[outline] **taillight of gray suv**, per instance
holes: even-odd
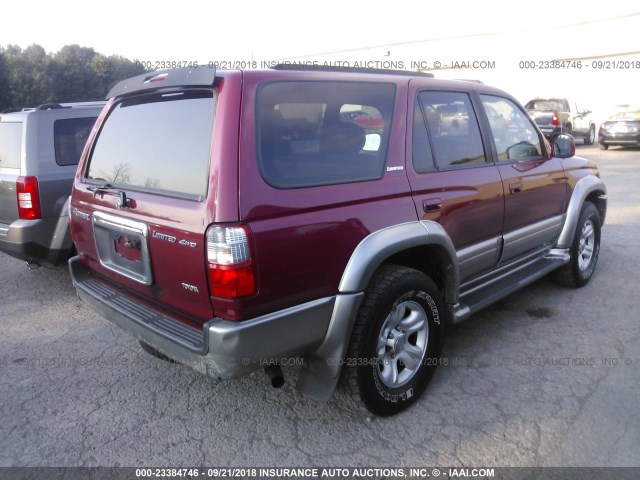
[[[31,267],[42,265],[50,266],[65,265],[73,250],[69,229],[68,201],[71,191],[72,180],[86,141],[105,102],[84,102],[67,104],[47,104],[31,109],[22,109],[18,112],[0,114],[0,251],[25,261]]]
[[[560,136],[551,147],[517,101],[503,91],[477,83],[439,80],[418,73],[280,67],[265,71],[218,71],[206,68],[159,71],[135,77],[115,86],[78,167],[71,202],[71,230],[79,255],[69,260],[72,278],[80,298],[138,339],[147,352],[188,365],[214,379],[233,378],[266,366],[275,386],[283,383],[278,363],[296,356],[304,359],[296,387],[313,399],[329,400],[340,378],[356,400],[377,415],[392,415],[412,404],[425,389],[438,363],[446,324],[460,321],[549,272],[562,284],[580,286],[591,280],[599,255],[600,231],[606,212],[606,189],[594,164],[576,156],[572,137]]]

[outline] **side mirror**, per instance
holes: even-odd
[[[553,156],[561,158],[567,158],[571,157],[575,155],[575,141],[572,135],[565,134],[560,134],[555,137],[553,141]]]

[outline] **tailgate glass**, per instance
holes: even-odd
[[[107,183],[113,186],[201,201],[206,197],[210,148],[215,96],[211,90],[186,90],[172,93],[158,93],[126,98],[115,104],[101,130],[92,152],[86,178],[89,183],[103,184]]]

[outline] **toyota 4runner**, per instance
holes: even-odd
[[[159,71],[124,80],[112,89],[77,170],[70,207],[72,235],[79,255],[69,261],[74,284],[81,299],[139,339],[146,352],[182,363],[214,379],[234,378],[269,364],[273,384],[282,384],[278,362],[293,356],[304,359],[296,387],[314,400],[329,400],[341,377],[346,390],[376,415],[390,415],[403,410],[420,396],[433,374],[441,349],[446,324],[458,322],[549,272],[561,284],[579,287],[591,280],[598,259],[601,227],[606,215],[606,189],[593,162],[577,157],[572,136],[560,135],[551,147],[519,103],[505,92],[479,83],[440,80],[415,73],[281,67],[265,71],[218,71],[206,68]]]

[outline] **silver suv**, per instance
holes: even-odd
[[[70,236],[67,206],[73,179],[79,159],[89,134],[105,102],[83,102],[81,103],[45,104],[33,109],[26,109],[0,114],[0,251],[26,261],[31,268],[40,265],[53,266],[64,264],[73,250],[73,243]]]

